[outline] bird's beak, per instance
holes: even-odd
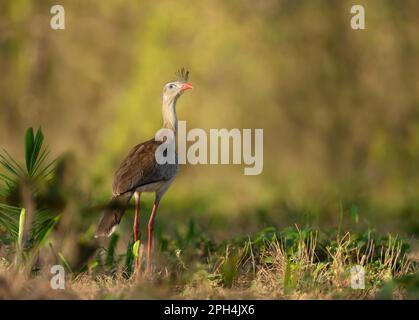
[[[189,89],[193,89],[193,86],[189,83],[184,83],[183,85],[182,83],[181,91],[185,91]]]

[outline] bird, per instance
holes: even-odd
[[[155,198],[148,224],[147,258],[146,265],[146,273],[149,273],[151,269],[151,255],[153,236],[153,227],[157,209],[162,198],[176,177],[178,171],[177,154],[175,163],[166,163],[162,164],[156,160],[156,151],[163,142],[158,140],[154,137],[133,147],[115,172],[112,187],[112,199],[106,207],[100,220],[95,235],[96,238],[103,237],[110,237],[120,222],[123,215],[132,197],[135,199],[135,207],[133,228],[134,242],[137,242],[139,233],[139,219],[140,199],[142,192],[155,192]],[[184,68],[180,68],[176,74],[177,79],[164,85],[162,97],[162,107],[163,129],[171,130],[175,138],[178,126],[176,107],[179,98],[185,91],[194,88],[189,81],[189,71]]]

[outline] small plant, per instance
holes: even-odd
[[[16,247],[20,256],[24,256],[24,251],[30,248],[38,248],[45,240],[51,230],[59,220],[59,216],[51,213],[44,209],[36,209],[36,199],[41,189],[53,176],[54,165],[56,161],[47,161],[49,153],[48,148],[43,145],[44,137],[41,129],[38,129],[35,135],[32,127],[26,130],[24,145],[25,150],[25,165],[21,164],[15,159],[3,148],[0,154],[0,241],[4,243],[16,242]]]

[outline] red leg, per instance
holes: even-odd
[[[155,202],[153,206],[152,212],[149,220],[148,227],[148,237],[147,256],[147,262],[146,273],[149,273],[151,269],[151,254],[152,240],[152,236],[154,219],[157,207],[158,207],[158,202]]]
[[[140,194],[138,193],[134,193],[135,201],[135,213],[133,230],[134,232],[134,243],[138,240],[139,226],[139,212],[140,198]]]
[[[140,197],[140,193],[136,193],[138,192],[134,193],[135,201],[135,213],[133,229],[134,235],[134,243],[137,242],[138,238],[139,230],[139,217]],[[137,258],[135,260],[135,270],[137,270],[139,265],[139,258],[137,255]]]

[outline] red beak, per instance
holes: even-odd
[[[193,89],[193,86],[189,83],[184,83],[183,85],[182,83],[181,91],[184,91],[189,89]]]

